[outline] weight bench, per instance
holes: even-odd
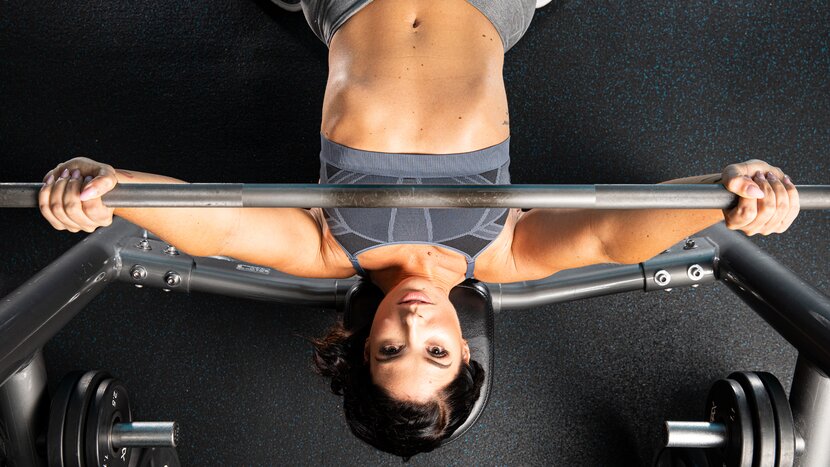
[[[793,431],[787,432],[777,420],[760,422],[759,405],[751,401],[743,384],[715,383],[720,388],[730,385],[733,400],[742,399],[748,411],[739,437],[729,425],[712,418],[669,432],[672,447],[668,465],[694,465],[679,451],[704,453],[718,461],[731,459],[727,465],[751,465],[755,457],[774,455],[775,465],[822,466],[830,465],[830,362],[830,299],[773,259],[745,237],[718,224],[643,263],[634,265],[602,265],[562,272],[543,280],[509,284],[464,283],[451,297],[459,312],[463,334],[468,338],[473,356],[486,370],[485,387],[467,422],[454,432],[447,443],[459,438],[473,425],[484,409],[493,382],[493,313],[636,290],[650,292],[722,282],[738,295],[799,351],[789,402],[793,418]],[[209,292],[251,299],[265,300],[344,310],[349,292],[357,280],[302,279],[228,258],[204,258],[185,255],[124,219],[115,219],[112,225],[90,235],[0,301],[0,420],[4,425],[7,463],[11,466],[45,465],[45,451],[38,439],[48,438],[49,406],[45,367],[40,349],[88,303],[112,281],[122,281],[144,288],[157,288],[177,292]],[[107,436],[122,436],[124,427],[109,426]],[[157,448],[144,445],[141,457]],[[146,434],[147,429],[138,425],[134,434]],[[168,424],[166,434],[173,434],[173,425]],[[791,433],[791,439],[780,433]]]

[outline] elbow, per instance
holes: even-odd
[[[220,248],[207,242],[172,242],[162,238],[160,239],[167,244],[175,248],[179,253],[194,257],[222,256],[222,252]]]
[[[647,261],[657,254],[659,254],[659,251],[653,255],[649,253],[647,254],[636,248],[626,248],[623,246],[613,246],[609,245],[604,242],[601,242],[600,255],[604,263],[619,264],[638,264]]]

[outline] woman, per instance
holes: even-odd
[[[184,183],[167,177],[122,170],[84,158],[74,158],[47,173],[39,199],[43,216],[57,229],[88,232],[110,223],[115,214],[146,228],[183,251],[198,256],[227,256],[305,277],[338,278],[360,274],[369,277],[385,294],[369,331],[351,334],[338,326],[316,343],[315,361],[321,373],[332,378],[332,391],[344,395],[345,414],[354,433],[378,448],[404,456],[433,449],[466,419],[480,388],[483,370],[471,360],[448,294],[452,288],[470,276],[488,282],[512,282],[542,278],[561,270],[599,263],[636,263],[650,258],[681,239],[720,220],[750,235],[785,231],[798,215],[798,192],[781,170],[757,160],[728,166],[719,174],[672,181],[676,183],[721,183],[742,198],[733,210],[654,210],[632,211],[566,210],[316,209],[174,209],[106,208],[99,198],[119,183]],[[525,32],[533,12],[533,1],[381,0],[350,2],[309,1],[302,4],[311,27],[329,45],[329,76],[324,98],[321,129],[321,183],[429,183],[494,184],[509,183],[509,127],[507,101],[502,77],[503,55]]]

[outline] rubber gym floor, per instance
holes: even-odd
[[[509,98],[513,183],[653,183],[677,177],[717,172],[730,163],[758,157],[784,169],[797,184],[830,184],[830,9],[825,1],[785,2],[752,1],[600,2],[555,0],[537,13],[527,34],[505,57],[504,75]],[[320,114],[327,73],[326,48],[309,30],[302,15],[283,12],[266,1],[1,2],[0,27],[0,181],[35,182],[58,163],[80,153],[118,167],[165,174],[193,182],[308,183],[317,182]],[[461,441],[412,459],[412,465],[545,465],[584,466],[649,465],[657,451],[663,419],[700,420],[709,385],[735,370],[770,370],[789,388],[797,352],[723,285],[693,289],[627,294],[496,315],[495,387],[481,419]],[[131,391],[136,419],[177,419],[182,431],[179,452],[183,465],[400,465],[400,459],[377,451],[353,437],[342,418],[341,402],[311,370],[309,345],[300,336],[317,336],[338,318],[334,312],[202,294],[185,295],[118,284],[110,286],[44,347],[51,388],[71,369],[106,369],[123,380]],[[53,231],[35,210],[2,210],[0,296],[5,295],[84,236]],[[752,239],[825,293],[830,293],[830,212],[804,212],[786,234]]]

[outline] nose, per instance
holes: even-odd
[[[405,321],[406,319],[407,324],[411,325],[417,321],[423,319],[423,314],[421,313],[417,310],[413,309],[408,311],[405,316]]]
[[[426,310],[420,308],[416,306],[414,306],[405,310],[404,318],[407,324],[411,326],[419,322],[423,322],[427,317]]]

